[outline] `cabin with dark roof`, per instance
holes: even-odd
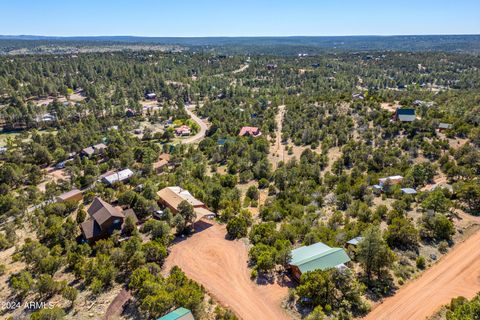
[[[406,122],[413,122],[416,118],[416,116],[415,109],[404,109],[398,108],[395,113],[394,118],[395,121]]]
[[[88,241],[93,242],[109,236],[116,230],[121,230],[125,217],[124,213],[98,197],[96,197],[87,211],[90,216],[90,218],[80,224],[84,238]]]

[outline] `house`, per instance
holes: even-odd
[[[402,188],[401,191],[403,194],[412,195],[418,194],[417,193],[417,191],[415,189],[411,188]]]
[[[191,311],[185,308],[181,307],[157,319],[158,320],[195,320]]]
[[[415,109],[405,109],[397,108],[395,113],[394,118],[395,121],[406,122],[413,122],[416,118],[416,116]]]
[[[353,93],[352,95],[352,99],[355,100],[364,100],[364,94],[362,93]]]
[[[351,260],[343,248],[332,248],[320,242],[311,245],[298,248],[291,251],[291,256],[290,269],[294,278],[299,280],[302,274],[310,271],[321,270],[325,270],[333,268],[342,268],[346,265],[343,265]]]
[[[267,64],[266,66],[267,70],[275,70],[277,68],[277,64]]]
[[[90,157],[96,154],[98,154],[103,155],[105,152],[107,148],[107,147],[104,143],[100,143],[92,146],[90,146],[81,150],[80,155],[83,156]]]
[[[391,176],[379,179],[379,184],[383,189],[383,187],[387,182],[387,180],[389,184],[401,184],[403,180],[403,176],[397,175],[393,175],[395,176]]]
[[[127,168],[128,169],[121,170],[106,176],[102,177],[102,182],[108,185],[112,185],[117,182],[122,182],[127,180],[134,175],[133,171]]]
[[[87,211],[90,216],[90,218],[85,221],[80,225],[83,236],[88,241],[95,241],[110,235],[116,230],[120,230],[124,221],[125,216],[119,209],[115,208],[108,203],[97,197],[94,200]]]
[[[82,200],[83,199],[83,195],[81,191],[77,189],[73,189],[60,195],[56,197],[56,201],[59,202],[78,202]]]
[[[145,95],[145,99],[150,100],[155,100],[157,97],[155,93],[146,93]]]
[[[451,129],[453,127],[452,124],[446,123],[439,123],[438,127],[438,131],[440,132]]]
[[[53,114],[49,113],[45,113],[45,114],[37,116],[37,117],[36,121],[39,122],[50,123],[55,121],[56,120],[56,116]]]
[[[159,156],[159,160],[153,164],[153,168],[157,174],[164,172],[165,168],[168,166],[170,159],[170,154],[166,153],[164,153]]]
[[[189,126],[185,125],[183,125],[175,129],[175,131],[176,135],[181,136],[189,136],[191,134],[191,130]]]
[[[167,187],[157,192],[159,199],[159,203],[165,207],[168,208],[175,214],[179,211],[178,207],[181,202],[185,200],[192,205],[197,215],[197,220],[205,216],[212,216],[215,214],[210,211],[204,203],[194,197],[189,191],[182,188],[178,186],[170,186],[172,187]]]
[[[253,127],[245,126],[246,127],[242,127],[239,133],[239,136],[244,136],[249,135],[247,136],[257,137],[261,135],[261,131],[257,127]]]
[[[129,108],[127,109],[126,109],[125,113],[126,117],[134,117],[135,115],[135,111],[133,109]]]

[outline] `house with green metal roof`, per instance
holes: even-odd
[[[194,319],[193,315],[190,310],[186,309],[186,308],[181,307],[157,319],[158,320],[194,320]]]
[[[342,266],[351,260],[343,248],[332,248],[323,243],[319,242],[311,245],[298,248],[291,251],[291,258],[290,267],[293,275],[297,280],[300,279],[301,275],[306,272],[318,270],[325,270]]]

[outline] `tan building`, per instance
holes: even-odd
[[[164,172],[165,170],[168,166],[170,159],[170,154],[164,153],[159,156],[159,160],[153,164],[153,168],[157,174]]]
[[[168,208],[175,214],[179,212],[178,207],[181,202],[185,200],[193,206],[194,210],[197,215],[197,220],[205,216],[210,216],[215,214],[210,211],[204,203],[194,197],[189,191],[177,186],[173,186],[171,187],[166,187],[156,193],[159,197],[159,203]]]
[[[83,199],[83,195],[81,191],[77,189],[73,189],[73,190],[66,192],[56,197],[56,201],[59,202],[78,202],[82,200]]]

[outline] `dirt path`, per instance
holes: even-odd
[[[189,115],[200,127],[200,131],[196,134],[193,136],[181,140],[182,145],[183,144],[188,144],[195,143],[199,142],[205,138],[206,132],[208,129],[208,127],[206,123],[192,112],[190,109],[191,107],[195,107],[194,105],[192,106],[187,106],[185,107],[186,111]]]
[[[191,237],[172,246],[172,250],[165,264],[166,272],[176,265],[180,267],[189,277],[202,284],[211,295],[223,305],[232,309],[241,319],[248,320],[280,320],[289,318],[281,306],[281,301],[288,295],[288,288],[275,284],[258,285],[250,280],[250,271],[247,266],[248,255],[246,247],[241,241],[230,241],[225,239],[226,230],[224,226],[210,222],[205,224],[206,229],[197,233]]]
[[[109,320],[118,319],[122,313],[123,312],[123,308],[126,302],[132,298],[131,294],[128,290],[124,289],[122,289],[122,290],[115,298],[108,307],[103,318],[103,320]]]
[[[244,65],[238,69],[234,70],[232,73],[234,74],[242,72],[246,70],[249,66],[249,64],[246,64]]]
[[[274,145],[270,145],[269,157],[271,162],[274,169],[276,169],[280,161],[285,161],[285,151],[282,145],[281,140],[283,124],[283,121],[285,113],[285,105],[281,105],[277,107],[279,109],[275,117],[276,126],[275,135],[276,136]]]
[[[480,250],[478,245],[480,242],[480,231],[478,231],[465,241],[459,244],[435,265],[428,270],[420,277],[399,290],[393,297],[387,299],[381,304],[376,307],[365,319],[368,320],[401,320],[408,319],[417,320],[422,320],[431,315],[443,305],[448,304],[452,298],[459,296],[463,296],[469,299],[473,298],[480,290]]]

